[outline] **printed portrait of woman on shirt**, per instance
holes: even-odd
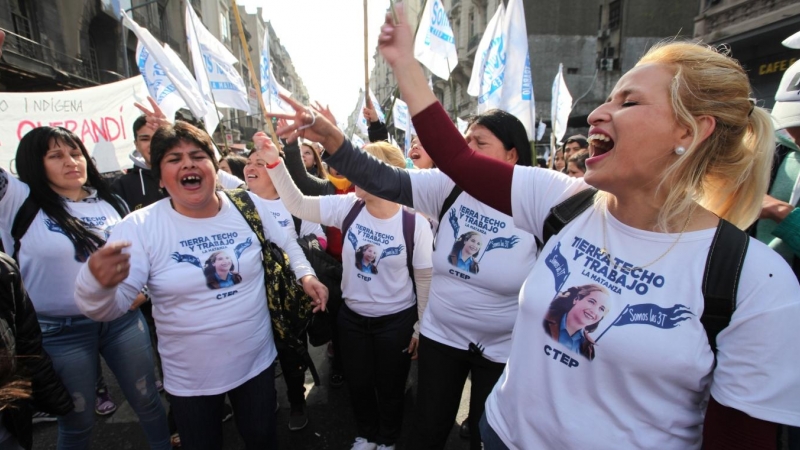
[[[226,251],[218,251],[211,254],[204,264],[204,272],[209,289],[217,289],[226,287],[230,287],[241,282],[242,278],[240,274],[235,271],[235,266],[232,258]]]
[[[365,244],[357,249],[355,257],[355,265],[361,272],[373,274],[377,274],[378,272],[376,263],[378,248],[372,244]]]
[[[456,241],[448,257],[448,261],[454,266],[462,270],[472,273],[479,273],[479,262],[475,259],[480,251],[482,244],[481,234],[471,231],[461,235]]]
[[[600,322],[609,311],[609,294],[605,288],[596,284],[590,284],[581,286],[574,286],[559,294],[552,302],[543,323],[545,332],[561,344],[565,346],[567,350],[578,353],[591,360],[595,358],[594,340],[588,335],[596,330]]]

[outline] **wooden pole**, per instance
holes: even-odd
[[[262,96],[261,93],[260,83],[253,66],[247,46],[243,27],[237,5],[236,0],[232,0],[233,11],[239,34],[240,39],[246,59],[252,83],[256,89],[260,107],[265,119],[269,133],[276,147],[281,148],[279,140],[272,125],[272,120],[267,114],[267,109]]]
[[[369,94],[370,90],[369,85],[369,72],[368,61],[369,57],[368,42],[368,0],[363,0],[363,9],[364,31],[364,39],[363,43],[364,49],[364,69],[365,105],[369,108],[373,108]]]

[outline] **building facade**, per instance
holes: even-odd
[[[695,19],[694,36],[709,44],[726,44],[730,49],[732,56],[740,61],[748,73],[753,90],[753,95],[758,101],[759,106],[770,108],[774,105],[774,96],[784,72],[796,61],[800,58],[800,50],[784,47],[780,42],[800,30],[800,3],[796,1],[782,0],[700,0],[700,10]]]

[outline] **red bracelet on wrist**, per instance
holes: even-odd
[[[272,169],[278,166],[280,162],[280,159],[277,160],[277,161],[271,164],[267,164],[266,167],[268,169]]]

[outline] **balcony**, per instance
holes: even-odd
[[[54,78],[77,78],[80,85],[96,84],[100,82],[98,72],[89,62],[63,54],[32,40],[3,29],[6,35],[4,47],[4,59],[11,65],[21,69],[41,75]]]

